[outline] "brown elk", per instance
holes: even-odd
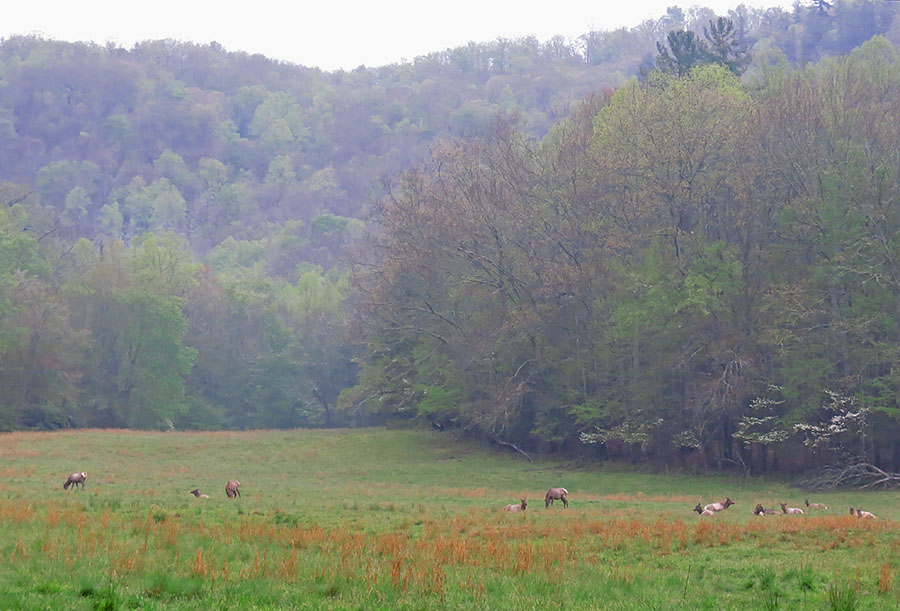
[[[715,512],[711,510],[703,508],[699,502],[693,510],[702,516],[710,516],[715,514]]]
[[[561,500],[566,508],[568,507],[568,503],[567,498],[568,492],[565,488],[560,487],[556,488],[550,488],[545,495],[545,508],[548,508],[552,504],[554,500]]]
[[[199,492],[199,489],[195,489],[189,492],[198,498],[210,498],[209,495],[205,494]]]
[[[504,509],[505,511],[516,512],[525,511],[527,506],[526,499],[522,497],[520,504],[510,504],[505,506]]]
[[[226,483],[225,487],[225,491],[228,498],[235,498],[241,496],[240,489],[240,482],[236,480],[231,480]]]
[[[86,472],[76,472],[69,475],[67,480],[64,484],[64,489],[67,489],[71,485],[77,488],[80,483],[83,490],[87,474]]]
[[[804,514],[803,510],[799,508],[790,508],[786,506],[786,503],[780,503],[781,508],[783,513],[788,514]]]
[[[765,509],[761,504],[757,504],[753,512],[755,516],[756,515],[765,515],[769,514],[782,513],[773,509]]]
[[[726,497],[725,501],[708,504],[703,509],[715,512],[721,511],[726,509],[735,503],[730,497]]]
[[[864,519],[878,519],[875,515],[867,511],[862,510],[857,508],[854,514],[854,508],[850,506],[850,515],[856,515],[857,518]]]
[[[816,503],[810,503],[808,499],[805,499],[805,503],[808,509],[828,509],[828,508],[825,504],[814,502]]]

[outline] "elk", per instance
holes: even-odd
[[[765,509],[761,504],[757,504],[753,512],[756,515],[764,515],[778,513],[780,513],[773,509]]]
[[[703,508],[710,511],[715,512],[721,511],[726,509],[736,503],[729,498],[731,497],[726,497],[725,501],[718,503],[719,502],[708,504]]]
[[[878,519],[875,515],[867,511],[862,510],[857,508],[854,514],[854,508],[850,506],[850,515],[856,515],[857,518],[864,519]]]
[[[784,514],[803,514],[804,512],[801,508],[788,508],[785,503],[780,503],[780,505]]]
[[[198,498],[210,498],[209,495],[205,494],[199,492],[199,489],[195,489],[189,492]],[[227,493],[227,488],[226,491]]]
[[[503,510],[511,512],[516,512],[525,511],[527,506],[526,498],[520,499],[520,504],[510,504],[505,506]]]
[[[829,508],[825,505],[821,503],[810,503],[808,499],[805,499],[805,503],[808,509],[827,509]]]
[[[83,490],[87,474],[86,472],[76,472],[69,475],[67,480],[64,484],[64,489],[67,489],[71,485],[77,488],[80,483]]]
[[[548,508],[552,504],[554,500],[561,500],[566,508],[568,507],[567,495],[568,491],[564,488],[560,487],[558,488],[550,488],[545,495],[545,508]]]
[[[239,489],[240,487],[240,482],[236,480],[231,480],[226,483],[225,487],[225,491],[228,498],[234,498],[242,496]]]
[[[711,510],[703,508],[699,502],[694,509],[700,516],[708,516],[715,515],[715,512]]]

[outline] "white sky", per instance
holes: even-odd
[[[557,34],[572,38],[592,30],[607,30],[638,25],[642,20],[661,17],[669,6],[677,4],[684,9],[699,4],[723,14],[741,2],[737,0],[713,0],[681,2],[674,0],[447,0],[433,3],[421,0],[332,0],[291,2],[271,0],[6,0],[0,16],[0,38],[18,34],[37,34],[47,38],[64,41],[114,42],[129,49],[137,41],[169,38],[203,45],[214,40],[230,51],[244,51],[307,66],[317,66],[325,70],[352,69],[360,65],[379,66],[474,42],[533,35],[543,42]],[[793,0],[743,0],[744,5],[758,7],[791,7]]]

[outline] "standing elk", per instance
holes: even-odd
[[[80,483],[83,490],[87,474],[86,472],[76,472],[69,475],[67,480],[64,484],[64,489],[67,489],[71,485],[77,488]]]
[[[505,506],[503,510],[511,512],[516,512],[525,511],[527,506],[526,499],[522,497],[520,504],[510,504]]]
[[[567,499],[568,491],[564,488],[561,487],[557,488],[550,488],[545,495],[545,508],[548,508],[552,504],[554,500],[561,500],[566,508],[568,507],[568,503]]]
[[[225,487],[225,491],[228,498],[235,498],[241,496],[240,489],[240,482],[236,480],[231,480],[226,483]]]
[[[198,498],[210,498],[209,495],[205,494],[199,492],[199,489],[195,489],[189,492]],[[226,491],[227,493],[227,488]]]

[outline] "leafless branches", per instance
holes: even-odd
[[[817,490],[843,488],[861,489],[876,488],[889,488],[900,485],[900,473],[887,472],[861,458],[849,463],[825,466],[796,482],[799,487]]]

